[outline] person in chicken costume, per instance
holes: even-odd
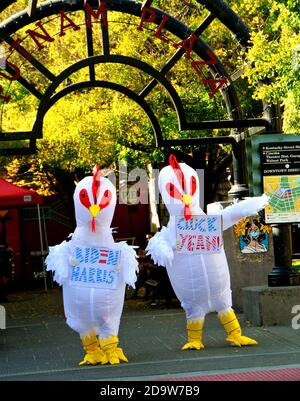
[[[138,266],[135,250],[125,242],[115,243],[112,234],[111,223],[116,203],[116,191],[114,185],[106,178],[101,175],[99,166],[94,166],[93,176],[86,177],[77,184],[74,194],[75,215],[77,224],[76,228],[70,239],[50,248],[46,261],[47,269],[54,272],[54,278],[63,288],[63,294],[64,308],[67,324],[80,335],[86,355],[79,364],[117,364],[121,361],[128,361],[122,349],[118,347],[118,335],[120,320],[123,308],[126,283],[134,287]]]
[[[210,312],[218,312],[219,319],[227,333],[227,341],[237,346],[258,344],[254,339],[243,336],[238,320],[232,308],[232,302],[229,270],[225,253],[222,245],[219,253],[208,254],[194,253],[184,254],[177,251],[176,244],[176,216],[180,216],[187,222],[194,216],[206,215],[199,205],[199,181],[196,171],[186,164],[177,162],[175,156],[171,155],[169,159],[169,166],[164,167],[160,172],[158,182],[160,193],[170,215],[168,225],[150,239],[147,250],[155,263],[166,267],[174,291],[186,314],[188,341],[182,348],[183,350],[192,349],[200,350],[205,347],[202,342],[202,337],[205,315]],[[223,209],[219,203],[211,204],[207,211],[207,215],[222,215],[223,231],[238,222],[241,218],[252,215],[266,206],[269,198],[264,194],[260,197],[255,197],[236,202]]]

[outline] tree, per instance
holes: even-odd
[[[283,127],[286,132],[299,132],[300,128],[300,119],[299,117],[300,105],[300,26],[299,1],[280,0],[276,1],[262,0],[254,2],[247,0],[240,2],[243,13],[247,14],[247,20],[252,31],[251,42],[245,66],[245,74],[250,84],[254,89],[253,98],[275,103],[280,102],[283,110]]]
[[[44,120],[43,139],[38,140],[38,153],[30,158],[15,158],[10,162],[5,159],[4,164],[18,177],[13,181],[24,184],[24,165],[29,172],[26,179],[32,184],[33,171],[38,182],[47,181],[42,191],[57,191],[58,178],[66,172],[75,180],[91,170],[92,165],[97,162],[104,166],[111,166],[117,159],[125,159],[132,166],[144,166],[150,162],[163,160],[165,151],[156,149],[151,126],[147,118],[138,106],[121,94],[104,88],[89,88],[73,92],[59,100],[47,113]],[[249,88],[246,79],[240,79],[236,84],[246,117],[253,117],[262,112],[260,99],[266,97],[274,100],[273,91],[276,85],[283,85],[283,74],[287,72],[286,64],[280,58],[268,68],[264,64],[278,48],[276,41],[277,33],[282,34],[282,42],[288,38],[290,46],[293,40],[288,35],[296,29],[288,17],[295,14],[292,3],[276,2],[276,6],[270,7],[271,2],[267,0],[256,2],[245,0],[233,0],[230,5],[243,16],[253,31],[253,46],[247,58],[245,52],[221,23],[215,20],[202,36],[213,48],[230,73],[243,68],[253,88]],[[109,13],[110,50],[115,54],[125,55],[143,60],[159,70],[174,53],[174,47],[153,36],[155,27],[150,24],[142,33],[136,29],[140,19],[132,15],[125,18],[120,12]],[[23,38],[26,46],[55,76],[76,61],[87,56],[85,30],[71,28],[59,36],[59,19],[51,17],[43,20],[45,28],[55,40],[50,43],[42,43],[46,47],[38,53],[35,42],[24,31],[38,29],[34,24],[19,31],[18,35]],[[219,93],[211,99],[198,77],[193,71],[187,58],[183,57],[167,75],[183,100],[190,121],[226,118],[227,111]],[[4,89],[10,89],[11,101],[2,108],[2,131],[31,131],[38,101],[17,82],[3,82]],[[223,135],[223,131],[217,130],[205,132],[179,132],[177,118],[168,95],[158,86],[146,97],[159,120],[165,139],[195,136]],[[95,66],[96,79],[118,83],[139,94],[149,81],[148,75],[130,67],[105,64]],[[157,0],[152,5],[162,8],[195,29],[207,15],[207,10],[194,0],[164,2]],[[230,149],[226,147],[201,147],[197,149],[184,149],[184,153],[189,153],[205,164],[212,182],[217,180],[220,171],[230,164]],[[32,83],[43,93],[49,82],[14,52],[10,57],[11,62],[21,66],[21,74]],[[288,96],[298,97],[298,91],[292,90],[299,84],[290,71],[289,91],[285,99],[286,115],[295,113],[297,108],[288,108]],[[85,68],[69,76],[66,84],[70,85],[88,79],[89,70]],[[19,1],[0,14],[8,16],[25,5],[26,1]],[[72,13],[72,20],[79,28],[84,25],[83,12]],[[94,54],[102,54],[102,45],[100,35],[94,35]],[[274,80],[271,86],[257,87],[258,79],[269,78],[271,73]],[[269,38],[272,44],[272,51],[266,48]],[[178,42],[178,38],[170,34],[171,41]],[[250,69],[248,63],[252,59],[256,62]],[[259,54],[260,46],[266,49]],[[272,25],[275,20],[278,31]],[[93,29],[99,28],[96,23]],[[282,97],[285,91],[281,88]]]

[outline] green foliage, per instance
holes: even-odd
[[[144,167],[148,162],[163,161],[165,149],[155,149],[155,140],[150,122],[145,114],[137,104],[120,93],[101,88],[87,88],[70,93],[52,106],[45,116],[43,130],[43,139],[38,140],[38,152],[34,157],[18,159],[25,167],[50,173],[37,177],[48,182],[44,192],[56,191],[55,176],[64,171],[75,177],[89,171],[96,162],[104,167],[113,165],[118,159],[126,160],[130,166]],[[283,0],[233,0],[228,3],[252,30],[252,46],[246,54],[229,31],[216,19],[201,36],[209,44],[229,72],[243,71],[244,76],[234,82],[245,117],[259,117],[262,112],[262,99],[273,102],[281,102],[284,110],[284,128],[296,132],[300,129],[299,113],[300,103],[300,47],[299,1]],[[111,52],[138,59],[160,70],[176,51],[172,45],[181,41],[174,35],[167,33],[170,43],[166,43],[152,35],[158,26],[146,23],[143,31],[137,31],[140,18],[116,12],[109,12],[109,35]],[[56,76],[72,64],[87,57],[86,35],[83,12],[72,13],[72,19],[80,30],[66,29],[64,37],[59,35],[60,22],[57,16],[46,17],[43,21],[45,28],[54,39],[51,43],[45,42],[43,50],[37,51],[36,44],[25,31],[29,28],[40,31],[34,24],[18,31],[14,38],[22,38],[22,44]],[[227,119],[227,112],[224,101],[219,93],[211,99],[187,57],[183,57],[166,75],[180,96],[190,121]],[[11,102],[3,104],[1,115],[2,131],[27,131],[32,129],[39,101],[17,82],[1,79],[2,91],[11,95]],[[206,132],[180,132],[177,117],[169,96],[161,86],[157,85],[145,99],[154,111],[166,139],[195,136],[224,135],[222,131],[217,130]],[[146,74],[135,68],[123,65],[106,63],[95,66],[96,79],[100,81],[110,81],[126,87],[139,94],[152,79]],[[168,1],[154,0],[153,6],[160,8],[193,29],[197,28],[209,13],[197,0],[172,0]],[[6,49],[8,60],[20,68],[22,76],[43,94],[50,82],[38,72],[16,52],[11,52],[7,45]],[[207,148],[210,159],[209,166],[223,166],[231,149],[223,146],[220,152]],[[89,68],[84,68],[74,73],[60,85],[57,92],[69,85],[89,80]],[[103,54],[99,21],[93,24],[93,42],[95,54]],[[2,20],[23,9],[27,4],[27,0],[21,0],[1,13]],[[22,166],[16,164],[15,159],[8,163],[0,161],[14,171],[20,171],[20,182],[22,182]],[[203,75],[211,77],[209,70],[204,68]],[[27,175],[29,182],[34,182]]]
[[[265,100],[269,102],[281,103],[283,109],[284,127],[285,131],[298,132],[300,126],[299,111],[300,83],[300,23],[299,2],[282,0],[278,1],[262,0],[255,2],[246,0],[242,2],[252,21],[249,24],[252,29],[252,35],[251,39],[252,45],[248,53],[247,63],[244,72],[250,84],[254,89],[253,98],[261,100]]]
[[[6,179],[11,182],[14,182],[17,186],[25,187],[36,190],[40,194],[46,196],[54,195],[56,192],[55,184],[56,186],[56,179],[53,174],[44,171],[43,168],[42,160],[37,157],[33,156],[32,157],[14,158],[6,165]]]

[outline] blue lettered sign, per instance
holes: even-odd
[[[75,286],[81,286],[91,288],[98,288],[115,289],[117,285],[117,280],[118,276],[121,252],[120,250],[115,250],[104,247],[100,248],[90,247],[76,247],[73,253],[70,279],[70,285]]]
[[[176,216],[176,248],[179,253],[192,254],[206,254],[219,253],[222,245],[222,220],[220,215],[204,215],[192,216],[188,221],[182,216]]]

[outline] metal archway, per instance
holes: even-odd
[[[81,89],[90,88],[101,88],[110,89],[118,92],[125,95],[125,96],[134,101],[143,109],[147,116],[151,124],[156,140],[156,146],[159,146],[159,144],[162,140],[162,134],[161,129],[159,123],[150,107],[148,105],[144,100],[139,98],[134,92],[127,88],[123,86],[119,85],[115,83],[104,81],[98,81],[96,80],[92,82],[88,81],[82,82],[75,84],[70,85],[54,95],[45,102],[39,109],[38,113],[42,114],[38,120],[41,125],[34,127],[34,131],[41,132],[42,130],[43,120],[45,115],[50,108],[58,101],[63,97],[73,92]]]
[[[214,1],[197,1],[205,6],[211,12],[199,25],[196,29],[192,30],[184,24],[163,11],[151,6],[152,0],[142,2],[131,0],[88,0],[51,0],[34,7],[28,15],[27,9],[17,14],[0,24],[0,38],[23,57],[33,68],[41,73],[49,83],[48,87],[43,94],[34,85],[19,74],[16,79],[23,87],[37,98],[39,103],[34,124],[31,131],[21,132],[0,132],[0,141],[4,142],[8,141],[29,140],[29,147],[16,148],[0,146],[0,154],[25,154],[34,152],[36,148],[36,140],[42,137],[43,118],[47,110],[54,104],[52,96],[59,83],[71,73],[84,66],[89,67],[90,88],[97,81],[95,75],[95,64],[100,63],[121,63],[132,66],[145,72],[149,75],[149,82],[140,93],[133,93],[126,87],[121,88],[112,82],[107,83],[111,89],[120,91],[133,100],[143,109],[151,123],[157,146],[167,146],[206,143],[231,143],[235,158],[235,183],[238,185],[246,182],[246,175],[243,161],[244,157],[244,142],[240,140],[239,135],[232,134],[228,136],[216,137],[206,137],[171,140],[165,139],[154,112],[149,105],[146,98],[158,84],[165,88],[176,111],[178,122],[178,130],[198,131],[219,128],[239,130],[250,127],[263,127],[267,130],[273,130],[269,120],[263,118],[243,119],[238,97],[232,80],[229,74],[214,52],[201,37],[203,33],[217,17],[235,35],[242,46],[247,46],[250,35],[249,31],[239,18],[222,0]],[[92,10],[99,10],[100,5],[104,5],[107,13],[115,11],[142,18],[146,9],[156,17],[151,22],[159,28],[163,25],[164,31],[175,36],[181,41],[182,45],[175,47],[173,55],[160,70],[156,69],[140,60],[110,53],[110,45],[109,26],[101,26],[102,45],[103,55],[94,55],[93,42],[93,30],[86,25],[86,43],[88,58],[78,61],[56,76],[44,65],[36,54],[31,54],[29,59],[25,57],[26,51],[21,42],[15,39],[14,35],[28,25],[59,13],[70,13],[80,11],[86,14],[85,3],[89,5]],[[220,82],[220,77],[225,79],[227,83],[220,88],[227,112],[228,120],[219,120],[189,122],[186,113],[183,103],[179,95],[165,76],[183,56],[190,57],[191,53],[199,57],[209,70],[213,79]],[[9,76],[16,76],[16,72],[13,66],[7,63],[6,70]],[[61,91],[61,96],[69,90]]]
[[[214,76],[223,76],[227,77],[230,83],[226,88],[222,88],[222,92],[227,108],[229,120],[199,121],[195,123],[188,123],[183,107],[181,106],[178,114],[179,118],[179,130],[199,130],[215,128],[237,128],[253,126],[263,126],[268,127],[268,122],[262,118],[242,120],[238,98],[229,76],[224,67],[210,48],[201,38],[200,36],[209,25],[216,17],[216,9],[204,20],[194,32],[186,26],[161,10],[150,8],[155,10],[156,18],[155,24],[159,26],[162,22],[163,18],[167,16],[168,20],[164,27],[165,30],[175,35],[180,39],[185,40],[193,34],[198,38],[193,45],[193,51],[204,61],[208,59],[208,52],[213,55],[217,63],[208,66]],[[46,17],[56,14],[60,11],[69,12],[82,10],[83,0],[57,0],[55,1],[49,1],[38,6],[32,16],[29,16],[25,10],[1,24],[0,25],[0,35],[1,39],[13,47],[15,42],[11,35],[29,24],[40,20]],[[158,82],[166,81],[165,75],[187,51],[181,47],[160,71],[155,72],[153,67],[151,72],[152,80],[139,95],[141,98],[145,98]],[[146,2],[142,5],[140,2],[128,0],[119,1],[115,0],[106,0],[107,11],[117,11],[141,17],[143,5],[148,6],[151,2]],[[34,56],[30,62],[32,66],[41,72],[44,76],[50,80],[50,86],[55,83],[57,78],[38,60]],[[34,86],[19,76],[18,81],[32,93],[43,102],[45,97],[35,89]],[[109,38],[108,29],[102,29],[105,33],[102,38],[103,42],[104,55],[109,63],[109,58],[113,58],[109,51]],[[88,2],[95,10],[98,5],[98,0],[92,0]],[[87,46],[91,44],[92,36],[91,32],[87,32]],[[28,138],[31,139],[38,137],[35,132],[28,133]],[[13,73],[12,67],[6,66],[7,73]],[[8,136],[2,133],[0,139],[7,140]],[[93,57],[94,55],[90,46],[89,53],[89,57]],[[242,43],[246,42],[243,34],[242,37]],[[39,121],[37,120],[34,126],[39,126]],[[26,135],[24,133],[20,136],[24,139]],[[14,138],[19,139],[16,132]],[[232,13],[228,12],[230,17],[232,19]],[[139,60],[136,60],[136,64],[140,64]],[[21,52],[21,46],[17,51]],[[180,104],[177,100],[176,105]]]

